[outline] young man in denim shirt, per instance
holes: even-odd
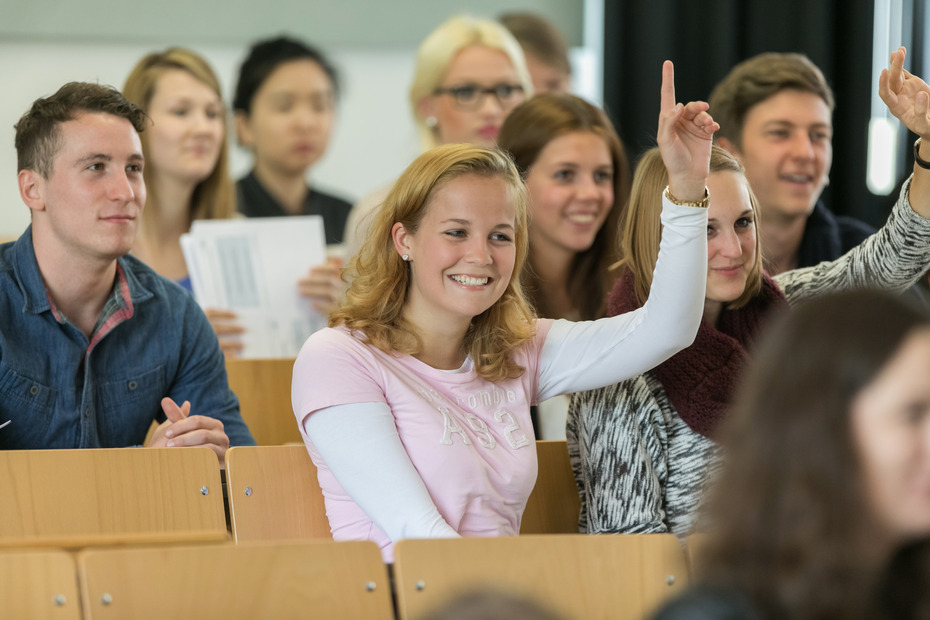
[[[144,163],[139,135],[147,117],[112,88],[85,83],[68,83],[52,96],[37,100],[15,126],[19,191],[32,216],[32,224],[17,241],[0,246],[0,425],[0,449],[124,447],[142,444],[153,419],[161,422],[147,446],[207,446],[215,452],[222,464],[228,446],[255,444],[240,416],[237,399],[228,386],[223,356],[208,321],[190,295],[127,254],[132,246],[146,198],[142,172]]]

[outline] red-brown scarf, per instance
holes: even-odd
[[[777,285],[767,274],[763,274],[762,289],[744,306],[735,310],[723,309],[715,327],[702,320],[694,343],[656,367],[652,372],[661,383],[677,413],[692,430],[710,439],[725,415],[743,369],[748,361],[747,349],[773,310],[787,307],[786,298]],[[640,306],[635,297],[632,274],[627,269],[615,283],[608,297],[608,312],[611,316],[631,311]]]

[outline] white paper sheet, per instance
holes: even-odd
[[[303,343],[310,334],[326,325],[326,318],[313,309],[309,301],[298,294],[297,281],[306,275],[311,267],[324,263],[326,259],[325,237],[322,216],[293,216],[274,218],[242,218],[222,220],[199,220],[194,222],[190,232],[180,238],[195,297],[201,307],[229,310],[236,313],[238,325],[244,326],[242,358],[295,357]]]

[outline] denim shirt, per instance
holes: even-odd
[[[256,444],[239,413],[238,400],[228,386],[224,359],[211,325],[190,295],[130,255],[118,259],[131,303],[107,320],[106,330],[97,329],[92,340],[52,308],[37,264],[30,226],[17,241],[0,245],[0,423],[11,422],[0,430],[0,449],[93,448],[141,445],[153,420],[166,420],[159,401],[167,395],[179,403],[191,401],[191,414],[211,416],[222,421],[231,446]]]

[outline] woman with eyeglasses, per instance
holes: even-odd
[[[467,143],[485,147],[495,146],[502,124],[511,111],[533,94],[531,80],[521,48],[511,34],[496,21],[458,15],[444,22],[425,39],[418,50],[414,79],[410,89],[410,104],[424,151],[442,144]],[[384,200],[393,183],[368,194],[354,207],[347,222],[345,234],[346,255],[351,256],[356,253],[370,226],[370,216]]]

